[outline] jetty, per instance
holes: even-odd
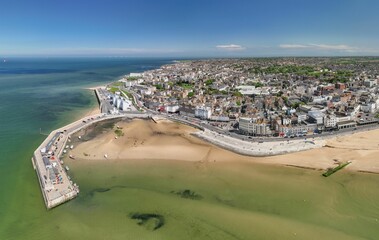
[[[76,197],[79,193],[79,186],[73,182],[69,175],[69,169],[61,160],[62,155],[74,147],[73,145],[68,149],[66,149],[71,138],[71,135],[95,123],[107,120],[122,118],[146,118],[150,117],[146,113],[136,112],[126,112],[114,114],[109,114],[110,105],[104,96],[104,91],[95,90],[101,110],[108,112],[85,117],[58,129],[52,131],[42,143],[35,151],[31,160],[37,175],[44,201],[47,209],[51,209]]]

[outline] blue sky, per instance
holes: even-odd
[[[106,0],[0,0],[0,56],[131,56],[217,57],[260,56],[312,56],[379,55],[379,0],[262,0],[258,1],[228,0]]]

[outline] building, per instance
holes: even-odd
[[[272,132],[268,124],[261,119],[244,118],[240,118],[239,121],[239,128],[240,132],[247,135],[260,136],[267,136],[272,135]]]
[[[324,118],[324,113],[320,112],[322,111],[317,110],[313,110],[308,112],[309,119],[310,121],[315,123],[319,125],[323,124]]]
[[[303,112],[296,112],[295,115],[297,116],[298,122],[299,123],[303,122],[303,121],[307,120],[307,114]]]
[[[143,85],[135,85],[134,88],[139,92],[144,95],[151,95],[156,91],[156,87],[151,87]]]
[[[131,73],[130,72],[129,77],[142,77],[143,74],[141,73]]]
[[[310,129],[308,125],[304,124],[300,124],[296,125],[278,125],[278,128],[279,136],[289,136],[293,135],[293,136],[297,135],[297,136],[301,135],[305,135],[311,130],[313,131],[314,129],[312,126],[311,129]]]
[[[326,115],[324,118],[324,124],[325,128],[335,128],[337,124],[337,119],[335,115],[331,114],[330,115]]]
[[[111,97],[112,99],[112,103],[115,108],[119,110],[125,111],[130,110],[132,103],[129,99],[127,99],[115,94]]]
[[[169,105],[165,107],[166,112],[169,113],[175,113],[179,112],[179,107],[180,109],[179,105]]]
[[[362,104],[360,109],[362,109],[360,110],[366,113],[374,113],[376,109],[376,103],[374,102],[368,102],[370,103]]]
[[[229,122],[230,120],[231,119],[227,116],[211,116],[209,120],[211,121],[220,122]]]
[[[351,116],[341,115],[337,115],[336,118],[337,123],[348,121],[352,120],[351,119]]]
[[[245,85],[241,85],[236,87],[241,94],[244,95],[260,95],[261,93],[261,89],[258,89],[254,86]]]
[[[212,109],[209,107],[196,107],[195,112],[195,117],[202,119],[210,119],[212,114]]]
[[[186,105],[182,105],[179,109],[179,111],[180,115],[190,117],[195,117],[195,108],[191,106]]]
[[[124,82],[124,86],[127,88],[132,87],[138,84],[138,82],[136,81],[131,81],[127,80]]]
[[[372,88],[372,87],[377,85],[377,80],[372,79],[368,79],[364,81],[364,86],[369,87],[367,88]]]
[[[335,88],[341,90],[342,90],[346,89],[346,85],[343,83],[339,83],[339,82],[335,84]]]
[[[339,129],[344,129],[351,128],[355,128],[357,125],[355,121],[345,121],[337,123],[338,130]]]

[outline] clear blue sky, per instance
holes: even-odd
[[[351,55],[379,55],[379,1],[373,0],[235,0],[87,0],[1,0],[0,9],[0,56],[20,55],[81,56],[91,55],[96,56],[182,56],[186,57],[237,56],[278,56]]]

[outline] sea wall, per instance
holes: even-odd
[[[192,135],[220,147],[239,154],[249,156],[263,157],[266,156],[280,155],[295,152],[318,148],[325,146],[326,141],[322,139],[312,140],[307,140],[303,139],[299,140],[293,140],[270,142],[249,142],[223,135],[208,130],[192,133]]]

